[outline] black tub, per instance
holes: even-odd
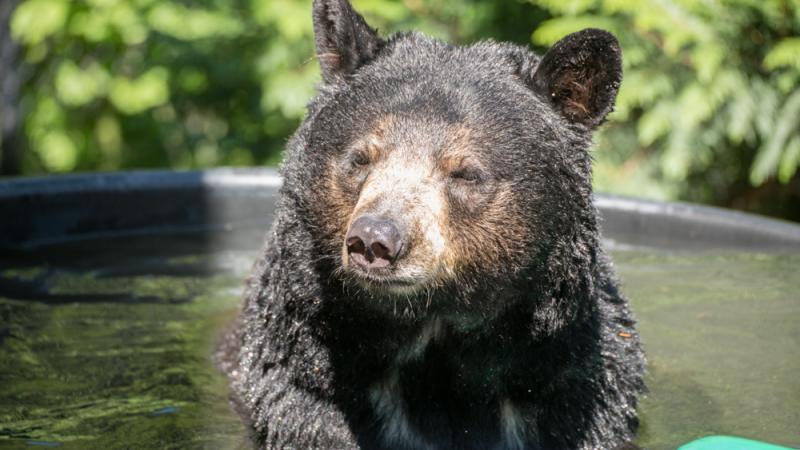
[[[201,172],[172,172],[162,171],[80,175],[0,181],[0,249],[19,250],[59,242],[100,237],[165,233],[230,231],[236,229],[262,228],[270,222],[280,178],[272,169],[218,169]],[[615,242],[669,249],[715,249],[779,251],[800,251],[800,226],[786,222],[710,207],[632,199],[601,194],[597,196],[597,205],[602,216],[604,237]]]

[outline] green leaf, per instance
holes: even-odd
[[[661,157],[662,167],[662,171],[666,178],[677,181],[684,181],[688,173],[694,156],[698,151],[699,141],[691,132],[692,130],[679,127],[671,132],[667,141],[666,148]]]
[[[603,0],[602,5],[602,10],[611,13],[615,13],[624,12],[633,13],[641,9],[642,5],[641,0]]]
[[[532,40],[534,44],[550,46],[568,34],[587,28],[598,28],[607,30],[615,33],[617,29],[617,24],[612,18],[599,16],[586,15],[571,17],[559,17],[542,22],[532,35]]]
[[[43,136],[41,140],[37,141],[34,149],[39,155],[44,165],[48,171],[55,172],[68,172],[74,170],[77,164],[78,158],[78,151],[77,147],[71,138],[62,130],[53,130]]]
[[[787,144],[780,162],[778,173],[778,178],[781,183],[788,183],[797,171],[798,167],[800,167],[800,136],[794,136]]]
[[[109,101],[121,112],[127,114],[137,114],[165,103],[169,100],[168,71],[162,67],[157,67],[149,70],[137,78],[133,79],[122,77],[117,77],[112,80],[109,95]]]
[[[312,25],[310,20],[308,20],[311,14],[311,2],[292,0],[277,1],[273,0],[254,0],[254,16],[257,22],[262,26],[268,26],[274,28],[280,36],[290,42],[297,41],[306,37],[310,38],[312,34]]]
[[[51,130],[63,128],[66,115],[64,109],[52,96],[46,95],[42,95],[33,99],[33,105],[30,112],[27,117],[25,130],[29,140],[35,142],[39,140]]]
[[[759,135],[763,137],[771,135],[774,129],[776,118],[780,104],[781,97],[771,85],[757,78],[751,80],[751,88],[754,96],[757,100],[757,111],[754,118],[754,124]]]
[[[771,134],[766,137],[766,141],[761,147],[756,155],[750,171],[750,182],[755,186],[762,184],[767,178],[776,172],[784,147],[792,132],[797,132],[798,122],[798,117],[800,117],[800,89],[786,100],[778,115],[778,120]]]
[[[132,46],[140,44],[147,38],[149,31],[138,11],[126,2],[120,2],[108,11],[110,17],[110,21],[114,26],[125,44]]]
[[[700,82],[706,83],[711,82],[722,64],[729,55],[729,50],[726,46],[720,45],[716,42],[697,46],[692,52],[692,59],[697,71],[697,76]]]
[[[69,11],[69,2],[65,0],[28,0],[20,4],[16,9],[11,20],[11,30],[13,38],[30,46],[36,45],[48,37],[64,29]]]
[[[262,105],[265,110],[280,110],[283,115],[292,118],[301,118],[305,112],[306,104],[306,99],[312,95],[314,82],[318,79],[318,71],[307,66],[301,71],[295,73],[289,72],[280,73],[270,79],[270,83],[263,86],[263,90]]]
[[[767,69],[772,70],[783,67],[791,67],[800,70],[800,37],[790,37],[782,40],[771,49],[764,58],[764,65]]]
[[[671,78],[668,74],[654,70],[638,70],[634,69],[626,73],[623,80],[617,100],[617,109],[622,109],[627,110],[638,107],[647,107],[653,104],[662,97],[670,96],[673,92],[673,83]]]
[[[729,119],[727,122],[727,135],[735,145],[742,142],[745,138],[754,136],[755,132],[753,122],[756,111],[756,104],[750,90],[742,89],[737,91],[728,107]]]
[[[160,2],[150,10],[147,19],[152,28],[164,34],[183,40],[193,40],[211,38],[230,37],[238,35],[243,31],[243,25],[237,20],[218,11],[214,11],[190,8],[170,2]]]
[[[712,82],[706,84],[696,81],[689,84],[681,93],[679,99],[679,108],[681,109],[680,120],[681,125],[687,128],[697,127],[719,113],[720,106],[733,94],[736,87],[741,85],[739,75],[730,71],[723,71],[718,73]]]
[[[658,139],[668,134],[673,125],[673,105],[669,103],[663,102],[658,104],[653,108],[645,112],[639,120],[637,128],[638,133],[639,143],[644,146],[648,146],[654,143]]]
[[[90,65],[87,70],[81,70],[72,60],[65,60],[59,66],[56,72],[55,79],[56,92],[59,99],[66,105],[76,107],[88,103],[98,97],[106,93],[109,76],[107,72],[95,63]]]
[[[99,14],[95,11],[79,11],[74,14],[70,22],[69,29],[70,33],[83,38],[90,42],[95,43],[101,42],[109,38],[111,34],[111,27],[108,18],[105,14]]]
[[[558,15],[567,15],[572,16],[583,13],[593,8],[597,2],[596,0],[537,0],[535,4],[548,10],[552,13]]]

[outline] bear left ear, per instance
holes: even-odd
[[[604,121],[606,116],[613,108],[622,77],[621,49],[617,40],[610,32],[597,29],[584,29],[561,39],[546,53],[537,66],[533,78],[534,89],[549,100],[560,113],[570,120],[594,129]]]
[[[361,66],[374,58],[384,42],[357,12],[353,9],[348,0],[313,0],[313,18],[317,55],[319,59],[323,78],[325,82],[332,82],[353,73]]]

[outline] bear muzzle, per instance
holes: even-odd
[[[353,222],[347,234],[345,244],[350,262],[361,270],[372,271],[390,268],[401,256],[405,246],[403,238],[398,226],[394,221],[386,218],[378,218],[371,215],[362,215]]]

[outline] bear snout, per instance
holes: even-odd
[[[364,270],[388,268],[399,258],[403,245],[403,239],[398,227],[392,220],[384,218],[378,218],[368,215],[362,215],[353,222],[347,234],[346,241],[347,252],[351,262]]]

